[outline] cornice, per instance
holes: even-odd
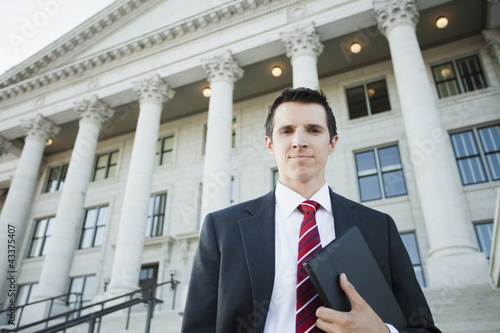
[[[97,23],[89,24],[89,28],[85,29],[76,36],[69,39],[63,46],[67,43],[71,49],[64,47],[62,53],[58,53],[61,47],[57,47],[53,52],[20,71],[1,85],[0,94],[0,103],[9,99],[75,76],[121,59],[130,55],[150,49],[166,42],[172,47],[232,26],[301,1],[302,0],[288,0],[274,6],[269,6],[271,2],[275,3],[281,0],[233,0],[200,14],[185,19],[119,45],[104,50],[100,52],[49,71],[36,75],[41,69],[47,66],[48,60],[52,61],[56,54],[62,55],[71,50],[78,44],[83,43],[84,37],[90,38],[97,29],[93,26],[107,27],[111,20],[116,20],[129,13],[124,8],[131,10],[150,0],[131,0],[111,12],[99,19]],[[249,11],[258,9],[259,7],[263,8],[250,14]],[[207,28],[214,25],[212,29]]]
[[[24,62],[8,71],[3,76],[7,77],[0,84],[0,88],[6,87],[33,77],[40,74],[44,69],[62,59],[73,51],[87,44],[95,37],[104,33],[110,30],[112,26],[116,26],[124,17],[129,16],[135,12],[146,2],[152,2],[156,0],[119,0],[73,30]]]

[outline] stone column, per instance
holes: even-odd
[[[380,31],[388,38],[409,147],[414,175],[416,181],[430,247],[429,258],[426,263],[430,287],[454,284],[482,283],[487,281],[487,263],[485,257],[478,251],[471,222],[448,134],[443,128],[440,121],[430,82],[416,36],[415,29],[419,17],[414,0],[383,0],[385,1],[373,1]]]
[[[286,48],[286,53],[287,57],[291,58],[291,62],[293,69],[293,88],[304,87],[319,90],[319,83],[317,67],[317,59],[323,50],[323,46],[320,42],[319,34],[316,31],[314,23],[312,23],[304,27],[290,32],[285,32],[281,34],[282,40]]]
[[[161,113],[163,108],[163,103],[173,98],[174,92],[157,75],[149,79],[134,83],[134,89],[139,96],[140,112],[136,130],[122,208],[110,282],[107,294],[111,296],[126,293],[137,289],[139,280],[147,219],[154,167],[155,156],[159,130]]]
[[[203,181],[202,211],[201,218],[203,219],[210,212],[230,206],[231,162],[232,132],[232,112],[234,83],[243,76],[243,71],[233,58],[231,52],[228,51],[223,54],[209,59],[202,60],[202,66],[207,75],[207,79],[210,84],[211,94],[209,104]]]
[[[75,103],[75,109],[80,118],[78,132],[68,168],[65,182],[52,228],[53,232],[47,247],[47,253],[44,261],[37,291],[36,299],[42,299],[67,293],[69,273],[74,253],[77,246],[79,236],[81,232],[86,194],[91,175],[98,137],[102,124],[110,119],[115,112],[95,96],[89,99]]]
[[[30,212],[36,184],[43,155],[47,140],[58,133],[60,129],[52,121],[48,120],[40,114],[31,119],[23,121],[22,126],[26,134],[24,146],[0,216],[0,243],[3,249],[0,251],[4,256],[0,261],[0,304],[6,296],[6,286],[11,283],[7,278],[13,271],[17,277],[17,269],[22,259],[19,255],[23,237],[26,233],[26,223]],[[7,244],[14,245],[16,250],[15,266],[11,266],[7,260]],[[8,230],[13,230],[14,238],[7,239],[8,234]],[[5,142],[4,146],[8,149],[11,145]],[[7,242],[13,239],[15,243]]]

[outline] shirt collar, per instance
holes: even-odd
[[[288,217],[303,201],[307,200],[301,195],[282,184],[283,183],[278,182],[275,192],[276,202],[277,207],[281,212],[283,216]],[[329,188],[326,182],[309,200],[317,201],[321,206],[321,207],[327,211],[332,215],[331,199],[330,198]]]

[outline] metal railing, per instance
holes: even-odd
[[[77,308],[54,315],[49,314],[47,318],[40,320],[21,326],[18,325],[14,328],[2,328],[0,332],[18,332],[29,329],[33,330],[36,326],[44,324],[46,327],[35,332],[53,332],[64,331],[68,328],[87,322],[89,323],[89,333],[93,333],[97,325],[97,333],[99,333],[103,316],[124,309],[128,309],[127,314],[125,329],[129,329],[130,318],[132,306],[141,303],[146,303],[147,309],[145,332],[149,333],[151,324],[151,319],[153,318],[155,305],[164,301],[158,299],[153,296],[156,292],[157,288],[167,284],[171,284],[171,289],[174,293],[173,296],[172,309],[174,309],[177,286],[180,282],[171,278],[171,280],[158,284],[151,288],[145,289],[139,289],[129,293],[86,306]],[[49,327],[49,322],[63,319],[63,322]],[[106,307],[105,305],[110,302],[119,302],[119,304]],[[82,315],[82,312],[95,310],[97,308],[101,308],[88,314]],[[50,298],[55,299],[75,293],[68,294]],[[32,304],[49,301],[50,299],[40,301],[31,303]],[[80,300],[74,304],[81,304],[81,294]],[[50,308],[52,311],[53,300]]]
[[[82,294],[77,292],[68,293],[33,302],[28,303],[15,307],[14,309],[8,308],[0,310],[0,316],[5,313],[8,317],[8,312],[15,310],[16,314],[15,316],[16,320],[16,329],[20,326],[23,314],[26,308],[28,307],[47,302],[49,302],[49,307],[47,317],[51,316],[54,304],[57,299],[62,299],[65,303],[67,298],[71,295],[75,295],[76,299],[74,305],[74,311],[81,306],[82,298]],[[46,328],[49,322],[47,320]]]

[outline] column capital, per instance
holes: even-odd
[[[34,117],[26,120],[21,120],[22,124],[22,127],[26,133],[27,137],[36,138],[44,142],[46,142],[49,138],[54,136],[58,134],[60,130],[60,127],[56,126],[54,122],[45,118],[40,114],[39,114]]]
[[[500,29],[489,29],[491,30],[486,30],[482,31],[482,33],[486,42],[487,51],[490,56],[494,61],[495,62],[500,65]]]
[[[101,124],[106,122],[113,117],[115,111],[102,101],[94,94],[91,98],[80,101],[74,103],[74,108],[81,120],[90,120],[96,123],[100,126]]]
[[[202,59],[202,67],[206,74],[208,82],[210,83],[216,80],[221,79],[229,80],[233,83],[240,79],[243,75],[244,71],[233,58],[232,54],[229,50],[221,55],[212,57],[213,58]]]
[[[161,104],[173,98],[175,91],[169,88],[168,84],[163,81],[158,74],[153,76],[142,81],[133,82],[133,88],[137,95],[139,95],[139,102],[148,101],[152,101],[157,102]]]
[[[312,22],[306,26],[293,30],[295,31],[283,32],[280,35],[286,49],[286,56],[290,58],[299,53],[306,52],[314,54],[316,58],[322,53],[324,46],[320,41],[320,37],[316,30],[314,22]]]
[[[373,3],[376,18],[378,22],[378,28],[385,36],[388,30],[388,29],[396,25],[403,23],[412,25],[415,28],[418,22],[419,14],[415,0],[374,0]]]

